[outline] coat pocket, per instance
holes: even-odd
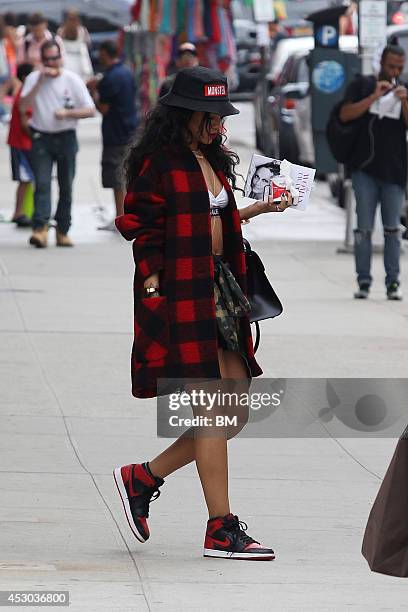
[[[135,313],[135,328],[134,351],[135,358],[139,361],[148,362],[158,360],[162,358],[168,353],[169,347],[169,328],[167,306],[167,298],[163,296],[156,297],[140,298],[136,304]]]

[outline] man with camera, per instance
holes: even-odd
[[[58,42],[49,39],[41,47],[42,66],[27,77],[21,93],[20,109],[23,113],[28,107],[32,106],[32,116],[29,122],[32,138],[32,164],[35,180],[33,230],[29,243],[38,248],[45,248],[48,243],[48,225],[51,214],[51,180],[53,163],[57,163],[57,173],[59,189],[59,198],[55,218],[57,223],[56,238],[57,246],[73,246],[68,234],[71,222],[72,186],[75,173],[75,162],[78,149],[76,129],[78,119],[93,116],[95,112],[95,106],[84,83],[78,75],[61,67],[61,52]]]
[[[378,78],[359,75],[350,85],[346,93],[346,101],[340,110],[340,119],[345,123],[358,120],[360,125],[352,157],[349,163],[352,173],[353,188],[355,192],[357,209],[357,229],[355,229],[355,255],[358,289],[354,296],[358,299],[368,298],[372,278],[370,269],[372,249],[371,238],[374,225],[377,203],[381,203],[381,212],[384,229],[384,263],[386,274],[385,282],[387,298],[391,300],[402,300],[399,277],[400,269],[400,244],[399,227],[407,180],[407,149],[406,134],[408,123],[408,90],[399,79],[403,71],[406,59],[404,49],[396,45],[389,45],[384,49],[381,59],[381,68]],[[390,107],[384,114],[379,108]],[[390,96],[387,102],[382,96]]]

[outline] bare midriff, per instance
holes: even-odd
[[[223,255],[223,240],[222,225],[222,221],[220,216],[211,216],[211,224],[212,246],[212,254]]]
[[[220,180],[205,157],[200,157],[196,154],[196,158],[202,170],[208,190],[212,192],[215,197],[217,197],[221,191],[223,186]],[[210,215],[211,224],[212,246],[212,254],[223,255],[223,242],[222,221],[220,215]]]

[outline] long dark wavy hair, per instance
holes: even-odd
[[[138,175],[146,158],[168,145],[180,151],[185,150],[191,142],[193,137],[188,125],[194,111],[182,108],[167,106],[157,103],[155,107],[148,113],[144,122],[129,147],[124,163],[124,171],[127,188]],[[235,168],[240,162],[239,156],[225,147],[226,136],[222,132],[208,146],[201,143],[199,147],[214,169],[222,171],[230,182],[234,190],[239,189],[236,184],[236,179],[239,174],[235,172]],[[211,121],[210,113],[205,113],[200,127],[201,133],[210,127]]]

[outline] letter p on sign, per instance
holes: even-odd
[[[327,25],[322,27],[321,32],[321,43],[323,47],[330,47],[335,45],[337,37],[337,32],[335,27],[330,25]]]

